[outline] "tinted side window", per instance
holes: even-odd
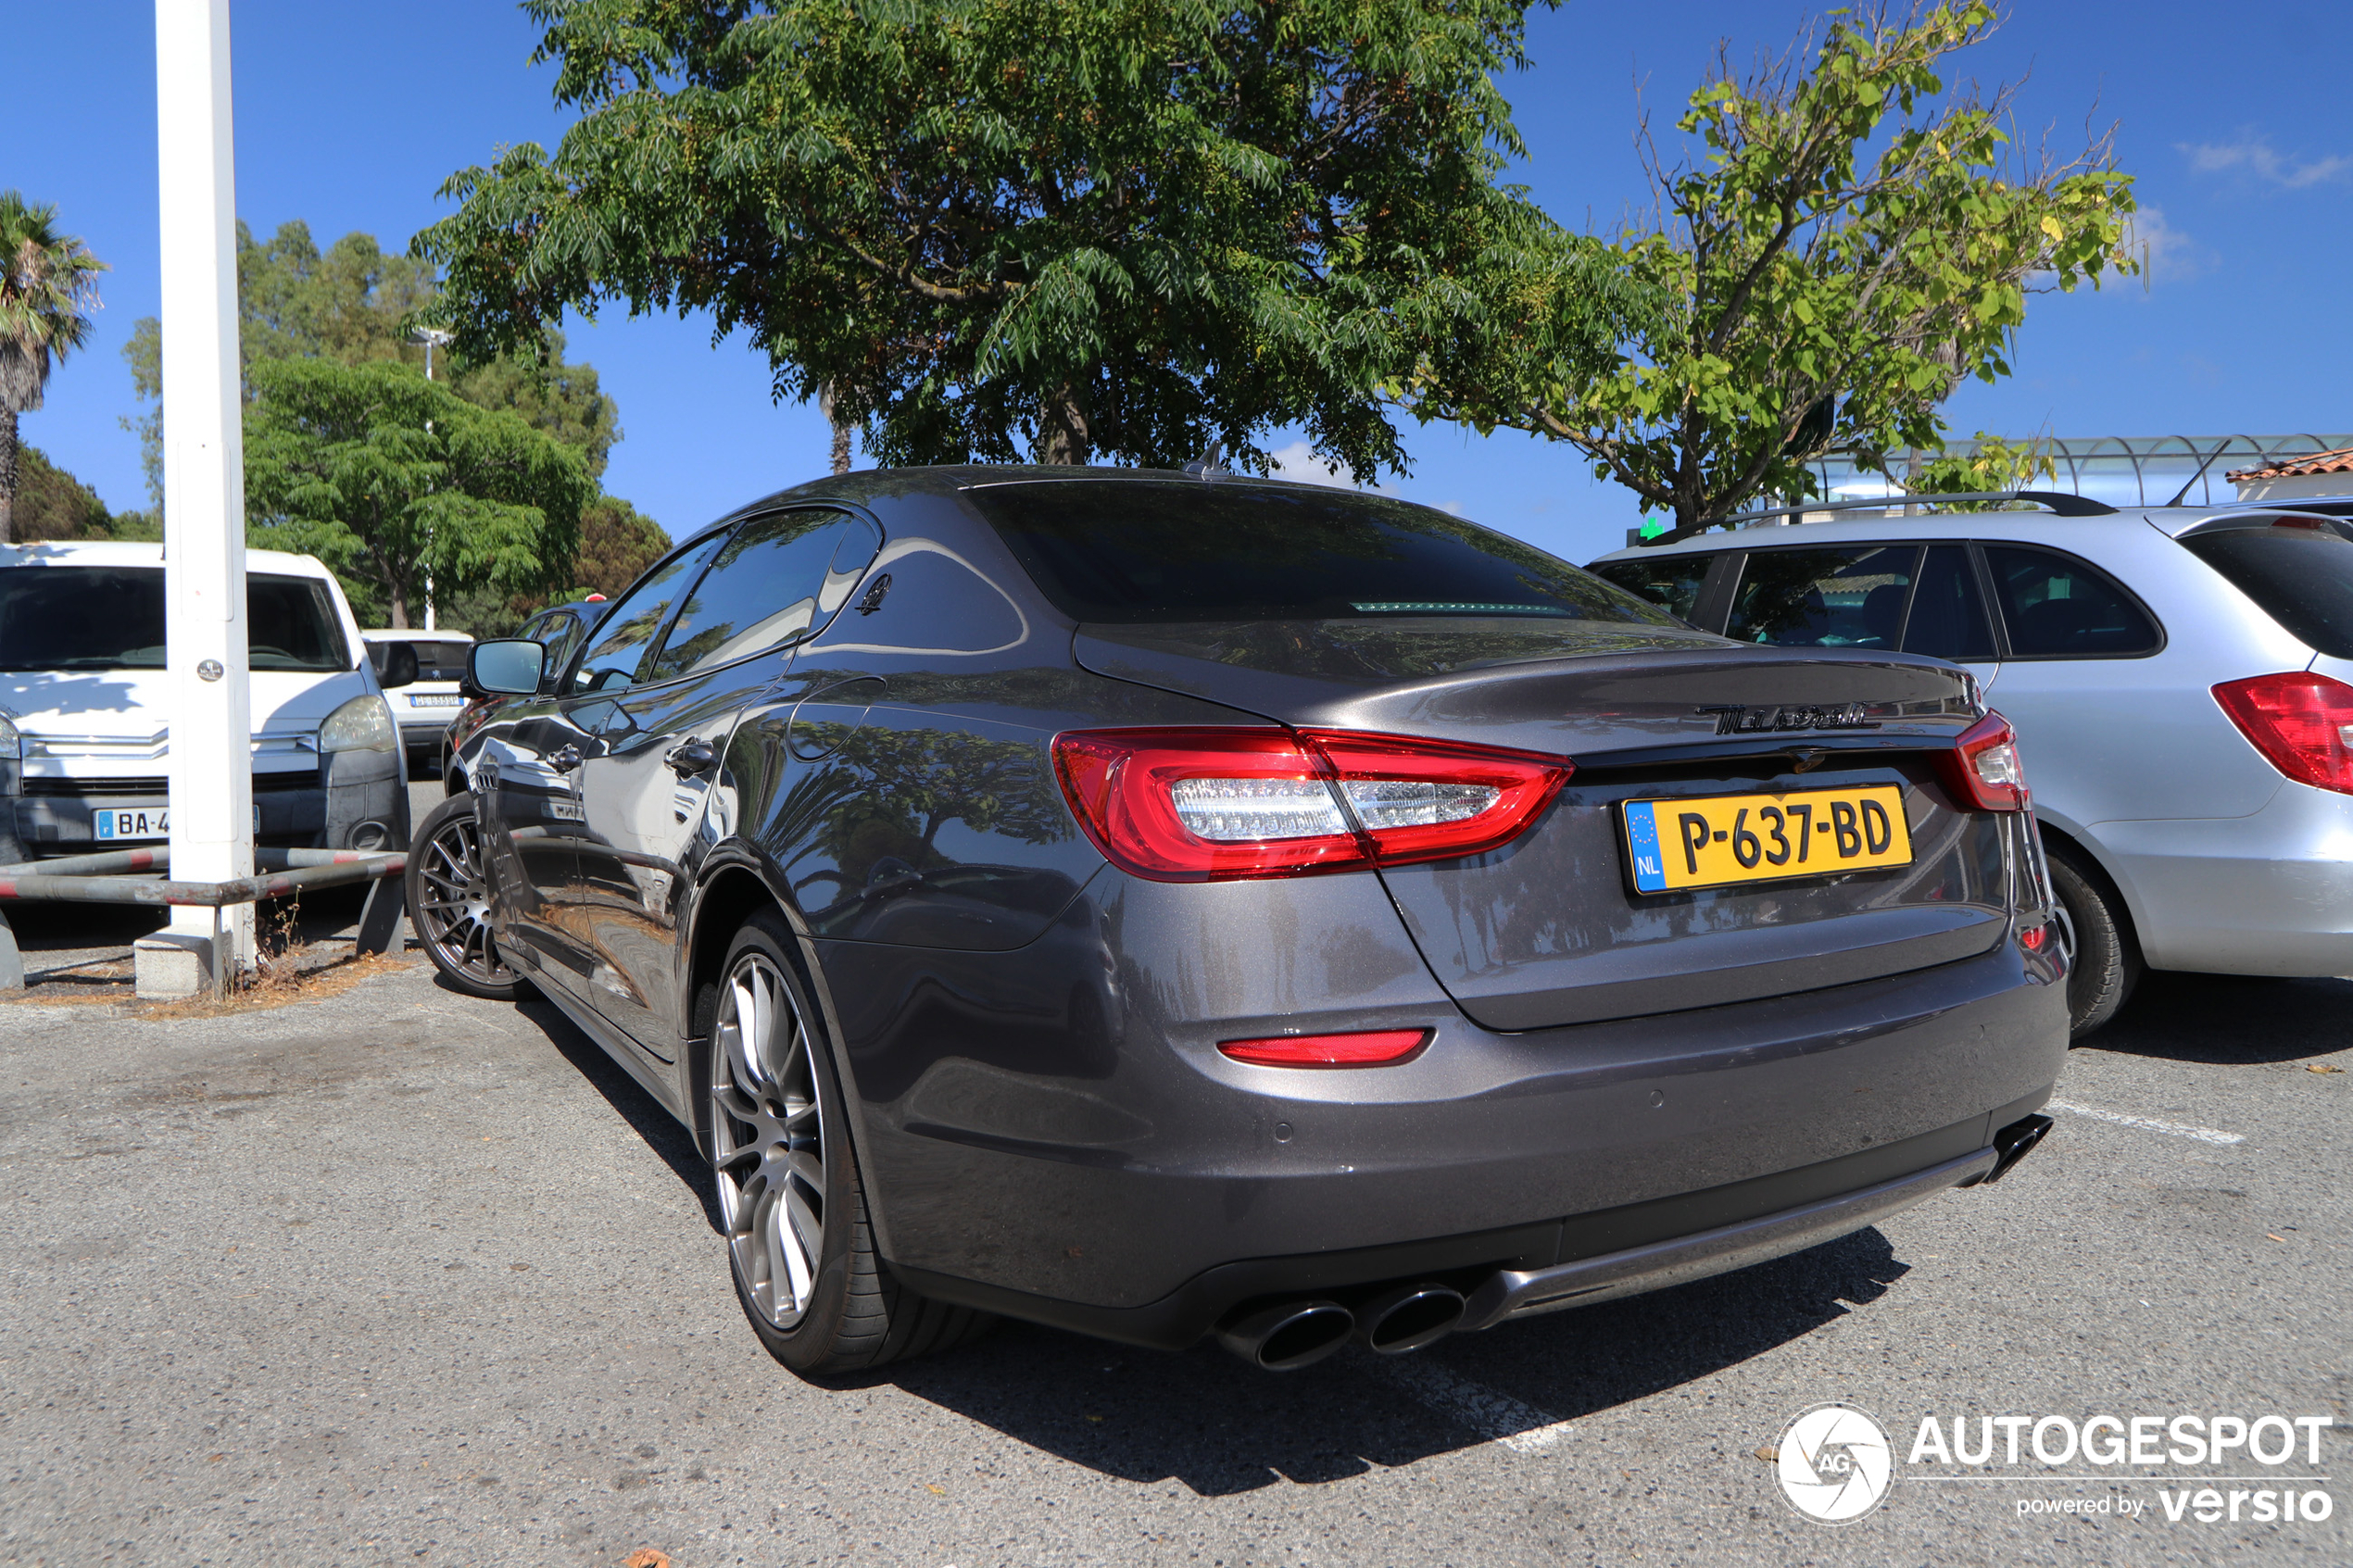
[[[1709,553],[1596,562],[1588,571],[1663,608],[1687,621],[1692,619],[1710,568],[1718,557]]]
[[[1983,597],[1967,546],[1959,545],[1929,546],[1906,622],[1903,651],[1957,661],[1993,659],[1996,654]]]
[[[2251,598],[2288,632],[2320,653],[2334,658],[2353,658],[2353,544],[2331,533],[2293,528],[2265,527],[2192,535],[2181,543]]]
[[[723,530],[658,565],[599,621],[598,632],[571,684],[574,693],[623,688],[640,679],[640,669],[681,596],[729,538]]]
[[[847,538],[864,535],[864,526],[842,512],[792,511],[754,520],[739,530],[696,584],[645,679],[661,682],[724,663],[805,635],[832,607],[820,607],[833,558]]]
[[[2057,552],[2028,546],[1988,544],[1983,548],[2013,657],[2128,657],[2154,652],[2161,641],[2157,627],[2118,585],[2083,561]]]
[[[1772,645],[1894,648],[1901,631],[1905,606],[1919,552],[1915,545],[1760,550],[1748,555],[1725,634],[1737,640]]]

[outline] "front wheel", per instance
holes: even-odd
[[[408,910],[412,926],[436,970],[457,991],[484,999],[511,1001],[526,992],[530,984],[503,961],[489,923],[490,879],[471,794],[448,797],[432,811],[412,835],[405,876]]]
[[[2120,897],[2099,872],[2055,847],[2045,847],[2052,885],[2072,935],[2073,962],[2066,982],[2071,1039],[2080,1040],[2108,1023],[2131,995],[2142,974],[2143,961]]]
[[[789,954],[792,937],[780,919],[764,911],[749,920],[732,945],[716,994],[704,999],[709,1024],[705,1070],[714,1182],[738,1298],[758,1337],[776,1359],[799,1374],[816,1376],[851,1373],[964,1343],[987,1330],[991,1315],[922,1298],[898,1286],[875,1252],[858,1165],[849,1143],[837,1080]]]

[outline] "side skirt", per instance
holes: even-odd
[[[568,1019],[618,1063],[667,1110],[699,1139],[699,1131],[686,1109],[678,1083],[670,1074],[657,1073],[640,1051],[591,1009],[549,981],[537,985],[538,995],[555,1005]]]

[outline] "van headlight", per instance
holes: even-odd
[[[398,746],[398,732],[383,697],[368,695],[353,698],[335,709],[320,727],[319,745],[322,754],[347,751],[395,751]]]

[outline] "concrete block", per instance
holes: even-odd
[[[209,992],[213,984],[214,943],[210,936],[166,931],[138,939],[134,946],[134,995],[143,999],[177,999]]]
[[[24,976],[21,957],[12,928],[5,913],[0,911],[0,990],[20,990],[24,988]]]

